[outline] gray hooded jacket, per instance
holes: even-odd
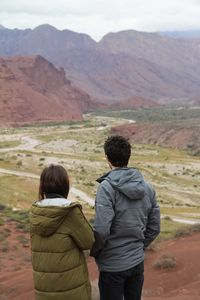
[[[156,237],[160,231],[160,212],[159,207],[156,201],[155,192],[151,186],[144,180],[141,174],[137,169],[125,167],[126,168],[117,168],[104,175],[97,180],[100,184],[97,193],[95,203],[96,216],[94,222],[95,243],[91,251],[91,256],[94,256],[100,271],[115,272],[127,270],[135,266],[144,260],[144,250]]]

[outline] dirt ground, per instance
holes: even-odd
[[[145,261],[145,282],[143,292],[143,300],[196,300],[200,299],[200,262],[199,258],[200,244],[200,232],[195,234],[177,239],[163,242],[157,248],[152,251],[147,251]],[[1,237],[4,232],[4,238],[1,238],[0,247],[0,300],[34,300],[34,296],[32,274],[29,243],[29,233],[23,233],[21,229],[16,227],[16,223],[12,222],[0,227]],[[93,300],[99,300],[97,284],[98,272],[94,260],[88,257],[88,266],[93,289]],[[156,269],[154,265],[164,255],[173,258],[175,262],[175,267],[168,269]]]

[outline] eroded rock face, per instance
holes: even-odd
[[[126,124],[124,125],[120,125],[112,128],[112,133],[122,135],[133,140],[133,141],[137,143],[152,144],[161,145],[167,147],[188,150],[192,154],[199,156],[200,152],[200,129],[197,127],[186,128],[182,126],[178,126],[162,124]]]
[[[58,69],[51,63],[42,57],[40,56],[32,56],[30,57],[22,57],[0,58],[0,125],[18,125],[33,122],[60,121],[66,121],[81,120],[83,111],[86,111],[92,107],[93,103],[88,94],[74,87],[66,77],[63,69]]]

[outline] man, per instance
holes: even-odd
[[[144,180],[142,175],[137,169],[127,167],[131,152],[131,145],[123,136],[111,136],[105,142],[104,149],[111,171],[101,177],[97,180],[100,184],[96,196],[95,207],[96,213],[94,223],[95,242],[90,255],[95,257],[100,272],[99,279],[100,300],[140,300],[144,277],[144,251],[147,247],[156,237],[159,233],[160,229],[160,212],[159,207],[156,201],[155,192],[151,186]]]

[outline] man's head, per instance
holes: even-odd
[[[109,138],[105,141],[104,148],[105,155],[106,155],[108,160],[114,168],[115,167],[125,167],[129,164],[128,163],[131,153],[131,146],[127,139],[124,138],[124,137],[116,135],[116,136],[107,137]]]

